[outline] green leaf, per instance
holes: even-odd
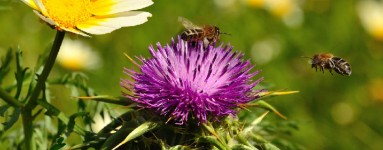
[[[15,109],[11,115],[9,119],[10,120],[5,121],[7,122],[1,123],[4,125],[4,129],[3,130],[5,131],[9,129],[15,124],[19,117],[21,112],[21,109],[19,108],[15,108]]]
[[[68,123],[70,119],[65,116],[61,111],[54,106],[47,102],[42,100],[37,100],[38,104],[48,110],[47,111],[45,114],[52,117],[53,116],[55,116],[60,120],[66,124],[68,124]],[[75,132],[81,135],[85,135],[86,133],[86,131],[80,127],[76,125],[74,127]]]
[[[127,134],[129,134],[130,131],[132,131],[130,125],[131,127],[131,125],[125,122],[124,122],[119,130],[117,131],[106,140],[102,147],[102,149],[107,150],[111,149],[116,145],[117,145],[119,141],[122,141]]]
[[[2,81],[9,72],[10,70],[10,63],[12,59],[13,55],[12,57],[12,50],[10,47],[5,56],[5,58],[1,58],[0,63],[0,86],[2,82]]]
[[[84,111],[85,110],[87,105],[86,104],[83,100],[78,100],[77,103],[78,107],[78,111]]]
[[[101,134],[109,133],[113,130],[114,130],[119,126],[123,125],[124,121],[123,122],[123,118],[131,119],[132,114],[132,113],[136,112],[133,110],[128,110],[128,111],[118,117],[114,119],[107,125],[96,134],[102,135]]]
[[[217,147],[217,148],[222,150],[229,149],[224,146],[224,144],[223,146],[221,142],[219,142],[217,138],[213,136],[206,136],[198,138],[197,143],[204,144],[209,144],[209,145]]]
[[[69,117],[69,121],[67,125],[67,131],[66,135],[69,136],[71,132],[72,133],[73,132],[75,125],[75,119],[78,117],[83,117],[89,115],[89,113],[87,112],[79,112],[77,113],[76,113],[72,115]]]
[[[265,150],[281,150],[279,148],[272,144],[268,142],[266,143],[264,143],[263,146]]]
[[[248,137],[249,139],[258,143],[266,143],[269,142],[265,139],[264,138],[264,137],[258,134],[253,133],[249,133],[251,134],[248,134]]]
[[[16,53],[16,70],[15,75],[17,86],[17,90],[15,96],[16,99],[18,99],[20,95],[22,89],[23,83],[25,79],[26,73],[28,70],[28,68],[23,68],[22,55],[22,53],[20,49],[18,49],[18,51]]]
[[[4,117],[5,112],[9,109],[7,108],[10,108],[10,106],[6,104],[7,105],[0,106],[0,116]]]
[[[97,95],[92,88],[88,87],[87,82],[88,78],[85,74],[77,72],[69,74],[67,74],[60,78],[48,82],[51,84],[69,85],[76,87],[80,89],[88,96],[92,96]],[[77,94],[75,93],[74,93],[75,95]]]
[[[142,124],[136,128],[130,133],[129,134],[125,139],[112,149],[114,150],[121,146],[122,145],[148,132],[154,129],[158,126],[158,123],[152,122],[146,122]]]
[[[255,103],[257,104],[256,106],[267,110],[271,111],[276,114],[280,117],[284,119],[288,119],[283,115],[278,111],[278,110],[268,103],[262,100],[258,101]]]
[[[50,149],[51,150],[58,150],[65,146],[66,144],[64,142],[64,138],[62,137],[60,137],[56,139],[55,142]]]
[[[239,144],[237,144],[232,147],[230,148],[233,150],[258,150],[258,149],[254,147],[250,147],[245,145]]]
[[[59,120],[58,119],[57,128],[57,132],[53,137],[52,139],[55,139],[56,142],[58,138],[60,138],[65,131],[66,127],[66,125],[63,121]]]
[[[173,146],[169,148],[166,149],[168,150],[189,150],[193,149],[187,146],[181,145],[175,145],[177,146]]]
[[[61,113],[60,110],[57,109],[57,108],[46,101],[42,100],[37,100],[38,104],[44,107],[47,111],[45,113],[46,115],[51,116],[57,116]]]
[[[98,96],[81,97],[77,97],[80,99],[87,100],[93,100],[98,102],[102,102],[114,104],[121,105],[125,106],[133,104],[133,102],[127,98],[125,97],[115,97],[107,95],[100,95]]]
[[[243,133],[248,134],[249,132],[253,132],[252,130],[258,126],[258,125],[264,118],[268,113],[270,111],[268,111],[266,112],[257,118],[247,127],[243,130]]]

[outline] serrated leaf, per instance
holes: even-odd
[[[66,129],[66,125],[63,121],[59,120],[58,119],[57,128],[57,132],[53,137],[52,139],[56,139],[60,138],[63,133],[64,133]]]
[[[15,109],[11,115],[9,119],[10,120],[5,121],[7,122],[1,123],[4,125],[4,129],[3,130],[5,131],[11,128],[17,121],[20,115],[21,111],[21,109],[19,108],[15,108]]]
[[[53,117],[51,116],[55,116],[60,120],[66,124],[68,124],[69,120],[70,119],[66,117],[65,114],[64,114],[58,109],[56,107],[45,101],[39,100],[37,100],[38,104],[48,110],[47,111],[45,114],[47,114],[47,115]],[[85,135],[86,133],[86,131],[80,127],[76,125],[75,124],[74,129],[76,132],[77,133],[81,135]],[[46,113],[49,111],[50,111],[49,115]]]
[[[233,146],[232,145],[231,150],[259,150],[257,148],[248,146],[241,144],[237,144]]]
[[[69,121],[67,125],[67,131],[66,135],[69,136],[69,134],[73,132],[75,125],[75,119],[78,117],[82,117],[90,114],[87,112],[79,112],[77,113],[76,113],[72,115],[69,117]]]
[[[168,150],[190,150],[193,148],[187,147],[189,146],[179,145],[175,145],[177,146],[173,146],[167,149]]]
[[[86,83],[88,79],[88,78],[85,74],[81,73],[75,72],[76,73],[66,74],[62,77],[54,80],[50,80],[49,83],[51,84],[68,85],[75,87],[81,90],[88,96],[92,96],[97,95],[92,88],[88,87],[88,86]],[[73,94],[71,95],[78,96],[78,93],[71,93]],[[73,90],[71,91],[73,92]]]
[[[146,122],[142,124],[136,128],[131,132],[130,132],[128,136],[126,136],[126,138],[116,146],[112,149],[114,150],[121,146],[122,145],[148,132],[154,129],[158,126],[158,123],[152,122]]]
[[[263,146],[265,150],[281,150],[279,148],[272,144],[268,142],[266,143],[264,143]]]
[[[58,150],[65,146],[66,144],[64,142],[64,138],[62,137],[60,137],[56,139],[54,144],[51,146],[50,150]]]
[[[77,101],[78,111],[84,111],[85,110],[87,105],[85,103],[83,100],[79,100]]]
[[[20,49],[18,49],[18,51],[16,53],[16,68],[15,77],[17,85],[17,89],[16,91],[15,98],[18,99],[20,95],[22,88],[23,84],[26,74],[26,73],[28,70],[28,68],[23,68],[22,53]]]
[[[0,116],[4,117],[5,112],[9,109],[7,108],[10,108],[10,106],[6,104],[1,106],[0,107]]]
[[[212,146],[214,146],[218,148],[219,149],[223,150],[227,149],[229,149],[224,146],[224,144],[223,146],[221,142],[219,142],[217,138],[213,136],[206,136],[198,138],[197,143],[208,144]]]
[[[12,59],[13,55],[12,57],[12,50],[10,47],[6,54],[4,58],[1,58],[0,63],[0,83],[1,85],[2,81],[9,72],[10,70],[10,63]]]
[[[207,122],[209,123],[203,123],[202,126],[210,132],[221,144],[227,147],[226,143],[219,137],[211,123]]]
[[[37,100],[38,104],[44,107],[47,111],[45,113],[46,115],[51,116],[57,116],[61,113],[60,110],[59,110],[54,106],[47,102],[43,100]]]

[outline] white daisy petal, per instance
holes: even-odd
[[[51,19],[47,17],[46,17],[43,15],[38,11],[34,10],[34,13],[38,15],[42,20],[53,26],[54,26],[58,25]]]
[[[60,28],[66,31],[81,35],[86,37],[90,37],[91,36],[81,31],[76,29],[72,29],[63,27]]]
[[[118,13],[128,11],[135,10],[147,7],[153,4],[153,1],[151,0],[100,0],[95,2],[94,1],[93,8],[93,14],[98,15],[106,15]]]
[[[40,12],[45,16],[49,15],[48,14],[46,9],[44,5],[41,0],[32,0],[34,1],[34,5],[35,3],[37,7]]]
[[[40,10],[36,5],[34,1],[35,0],[20,0],[23,2],[34,9],[39,11]]]
[[[79,25],[78,27],[81,31],[91,34],[104,34],[109,33],[117,29],[122,28],[120,27],[111,27],[99,25],[92,24],[94,25],[87,24],[89,25]]]
[[[95,18],[92,20],[90,20],[84,24],[76,26],[80,29],[85,32],[92,34],[103,34],[112,32],[114,30],[127,26],[133,26],[145,23],[148,19],[147,18],[152,16],[151,14],[147,12],[137,11],[128,11],[130,12],[126,12],[115,14],[114,16],[116,17],[97,19],[99,18]]]

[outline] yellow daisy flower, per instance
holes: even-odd
[[[151,17],[151,13],[140,11],[133,11],[147,7],[154,3],[150,0],[21,0],[25,3],[30,6],[39,17],[46,22],[59,30],[63,30],[85,36],[89,36],[89,34],[106,34],[122,27],[139,25],[147,21],[147,17]]]

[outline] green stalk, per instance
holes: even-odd
[[[38,97],[45,86],[45,83],[54,64],[59,51],[66,32],[57,30],[56,36],[46,63],[45,64],[42,73],[38,76],[37,83],[28,102],[22,110],[22,119],[24,130],[25,141],[24,143],[25,149],[30,150],[34,150],[37,148],[36,147],[33,136],[33,121],[32,112],[33,110],[36,106]]]
[[[7,93],[4,89],[0,88],[0,98],[4,100],[5,102],[14,107],[21,107],[24,105],[18,101]]]
[[[42,90],[45,86],[45,83],[54,64],[61,46],[63,40],[66,32],[57,30],[56,36],[51,50],[48,58],[46,63],[45,64],[42,72],[38,77],[37,83],[30,98],[30,99],[27,104],[26,107],[31,107],[32,109],[36,106],[37,102],[37,99]]]
[[[33,123],[32,110],[28,109],[25,107],[21,109],[22,120],[24,131],[24,143],[25,149],[30,150],[35,150],[36,148],[36,146],[33,137]]]

